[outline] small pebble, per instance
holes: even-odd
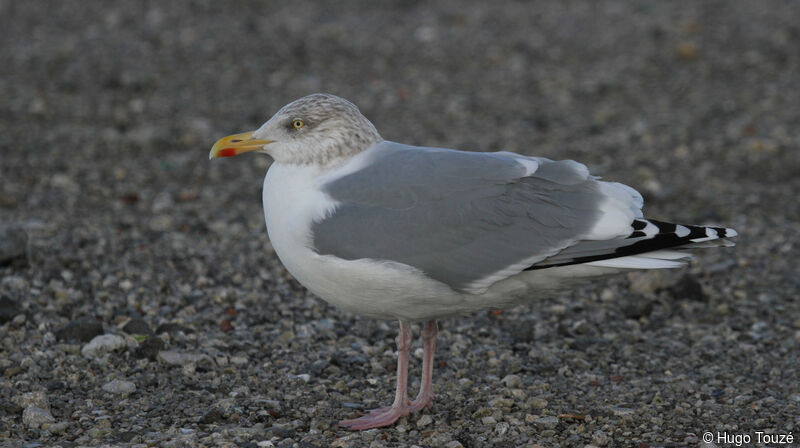
[[[67,422],[56,422],[46,427],[46,429],[50,432],[54,434],[60,434],[67,430],[69,427],[69,423]]]
[[[137,318],[133,318],[124,325],[122,329],[125,333],[132,335],[148,335],[152,334],[152,331],[147,323],[143,319]]]
[[[610,439],[606,433],[602,431],[596,431],[592,437],[592,443],[599,447],[605,446],[609,443]]]
[[[204,354],[172,351],[160,351],[157,356],[158,361],[168,365],[180,366],[205,362],[211,363],[213,362],[209,356]]]
[[[258,400],[257,403],[259,405],[266,409],[281,411],[281,404],[278,400],[274,400],[264,399],[262,400]]]
[[[541,429],[554,429],[559,423],[559,418],[552,416],[548,416],[544,417],[535,418],[532,423],[537,427]]]
[[[133,356],[138,359],[148,359],[152,361],[155,360],[158,354],[164,347],[164,342],[159,336],[149,336],[134,349]]]
[[[505,435],[509,428],[509,424],[505,422],[499,422],[495,427],[495,433],[500,436]]]
[[[490,400],[488,403],[491,407],[496,408],[510,408],[513,404],[513,400],[506,398],[502,397],[498,397]]]
[[[32,429],[38,429],[41,425],[55,422],[54,418],[49,411],[33,406],[28,406],[23,412],[22,420],[24,425]]]
[[[104,334],[103,325],[93,317],[81,317],[70,322],[63,328],[55,332],[56,337],[60,340],[71,341],[89,342],[95,337]]]
[[[506,376],[500,381],[503,383],[508,387],[513,388],[518,388],[522,383],[520,376],[513,374],[511,374]]]
[[[128,394],[132,393],[136,391],[136,386],[133,382],[122,380],[114,380],[110,382],[103,385],[102,388],[105,391],[114,394]]]
[[[98,426],[88,429],[87,433],[91,438],[96,439],[101,439],[105,437],[113,431],[109,428],[105,427],[96,427]]]
[[[247,356],[231,356],[229,359],[230,363],[237,366],[242,366],[248,363],[249,361]]]
[[[676,283],[668,288],[668,290],[674,298],[681,300],[687,300],[703,302],[707,301],[708,298],[701,284],[694,276],[687,274],[679,279]]]
[[[120,336],[111,334],[105,334],[93,338],[89,343],[82,347],[81,353],[84,357],[91,358],[98,358],[112,352],[121,350],[127,347],[126,340]]]
[[[337,438],[329,445],[334,448],[342,448],[355,447],[356,438],[356,434],[352,434]]]
[[[25,260],[27,256],[28,237],[27,233],[23,227],[15,224],[5,225],[0,222],[0,266],[8,265],[17,260]]]
[[[35,391],[21,394],[13,397],[12,401],[21,408],[34,407],[49,411],[50,409],[49,401],[44,391]]]
[[[623,407],[614,407],[613,406],[612,411],[615,416],[626,416],[634,414],[634,409],[627,408]]]
[[[531,408],[536,409],[542,409],[546,407],[548,403],[545,399],[538,397],[534,397],[529,399],[527,403]]]
[[[433,422],[433,420],[431,416],[427,414],[425,414],[418,419],[416,423],[418,427],[422,428],[429,425]]]
[[[9,321],[22,312],[21,306],[16,302],[5,296],[0,297],[0,324],[2,324]]]
[[[308,383],[312,377],[308,374],[302,373],[304,374],[290,375],[293,378],[299,379],[301,381],[305,383]]]

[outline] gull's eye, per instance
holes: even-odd
[[[302,129],[305,125],[305,123],[303,120],[299,119],[294,119],[292,122],[292,127],[296,130]]]

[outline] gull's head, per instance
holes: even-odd
[[[287,104],[257,130],[225,137],[216,142],[210,153],[209,158],[234,156],[246,152],[257,151],[269,154],[277,163],[300,164],[326,164],[332,161],[357,154],[382,139],[373,125],[359,110],[354,104],[342,98],[328,94],[317,93],[299,99]]]

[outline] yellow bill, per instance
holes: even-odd
[[[270,140],[253,139],[253,131],[243,133],[231,135],[222,138],[215,143],[212,148],[209,155],[209,159],[220,157],[231,157],[242,153],[260,150],[266,145],[273,142]]]

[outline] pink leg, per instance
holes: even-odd
[[[438,328],[435,320],[431,320],[426,323],[422,331],[422,336],[424,344],[424,354],[422,370],[422,376],[420,390],[415,400],[410,404],[411,412],[426,408],[432,406],[434,396],[432,375],[433,371],[433,360],[435,352],[436,338],[438,334]]]
[[[409,353],[413,335],[412,334],[408,322],[400,321],[400,330],[396,340],[398,351],[397,378],[396,393],[394,402],[391,406],[375,409],[371,411],[366,415],[355,419],[345,420],[338,423],[346,427],[351,430],[361,430],[391,425],[398,419],[406,416],[411,412],[407,395],[407,379],[408,371]]]

